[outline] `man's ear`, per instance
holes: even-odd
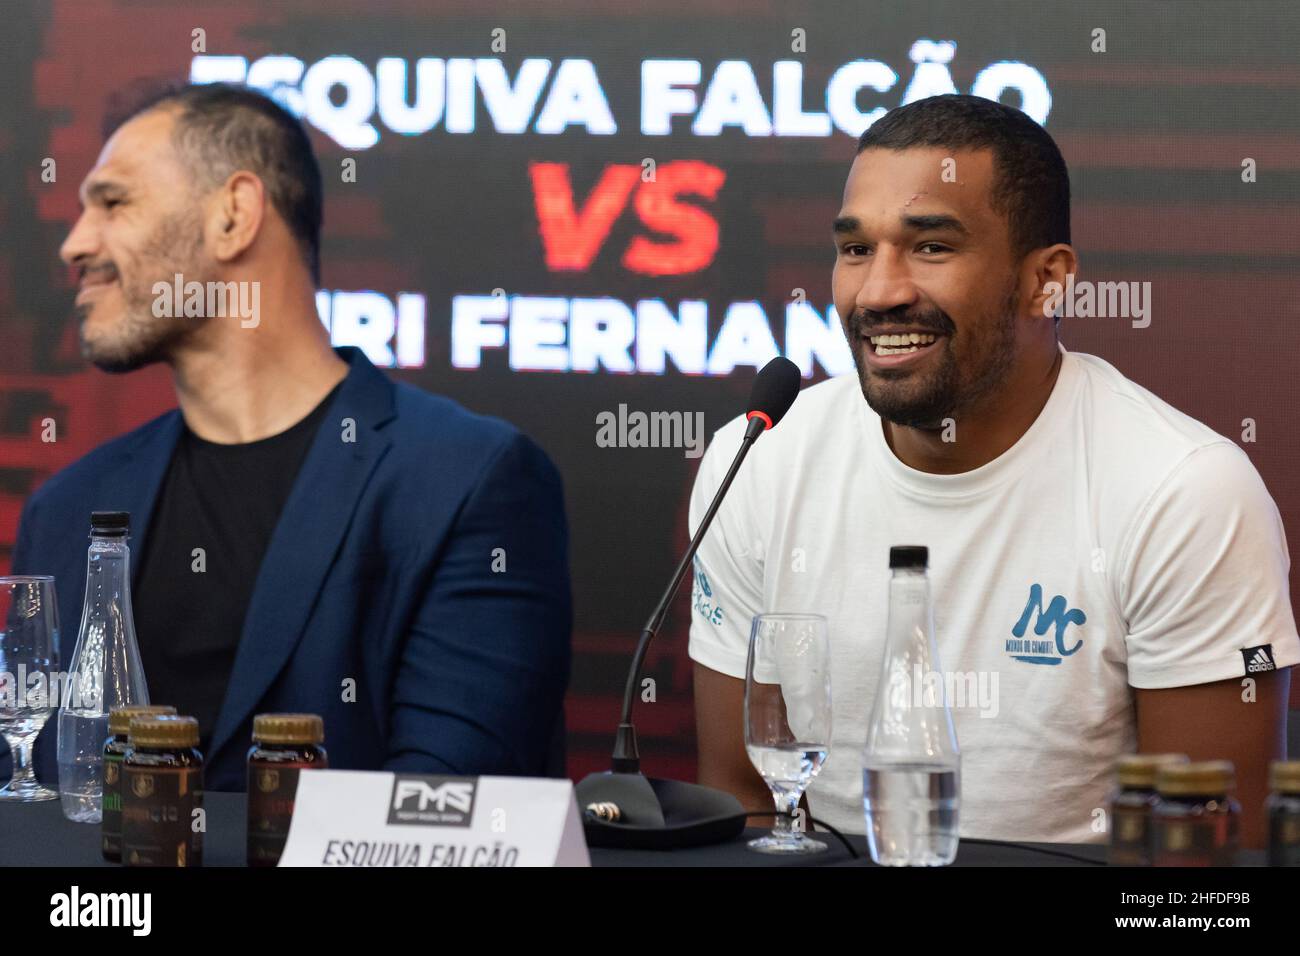
[[[266,197],[264,186],[259,177],[248,171],[239,171],[232,174],[218,190],[210,210],[208,225],[208,246],[214,259],[222,263],[228,263],[238,258],[252,245],[264,224]]]
[[[1030,311],[1037,316],[1051,317],[1059,313],[1059,305],[1070,276],[1078,276],[1078,261],[1072,246],[1065,244],[1056,244],[1033,252],[1027,257],[1022,276],[1022,294],[1029,305]]]

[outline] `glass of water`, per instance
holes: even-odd
[[[803,826],[794,824],[801,797],[826,760],[831,736],[831,695],[827,622],[823,616],[807,614],[760,614],[753,619],[746,671],[744,710],[745,745],[750,760],[771,789],[778,813],[772,834],[749,842],[748,847],[759,852],[785,854],[824,852],[826,844],[805,835]]]
[[[0,731],[8,744],[12,758],[13,778],[0,791],[1,801],[30,802],[59,799],[59,792],[42,787],[33,773],[31,751],[37,736],[57,705],[59,656],[58,643],[59,626],[53,578],[48,576],[0,576]]]

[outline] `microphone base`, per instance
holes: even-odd
[[[591,773],[575,786],[578,807],[584,818],[584,832],[589,847],[628,849],[668,850],[711,845],[730,841],[743,833],[746,821],[741,803],[731,794],[701,785],[657,778],[647,778],[639,773]],[[622,817],[617,822],[589,819],[584,811],[589,804],[606,802],[618,805]]]

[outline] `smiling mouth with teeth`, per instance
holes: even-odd
[[[935,342],[938,337],[934,334],[922,333],[897,334],[870,336],[869,340],[874,348],[875,354],[882,356],[915,352],[920,348]]]

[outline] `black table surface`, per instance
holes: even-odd
[[[0,866],[92,867],[117,865],[103,860],[99,848],[100,826],[74,823],[64,818],[59,800],[28,804],[0,803]],[[815,834],[830,846],[826,852],[792,859],[748,851],[746,841],[765,832],[761,829],[749,829],[741,836],[725,844],[667,852],[594,848],[590,852],[594,867],[699,866],[800,866],[871,865],[862,836],[849,836],[861,859],[853,860],[843,846],[829,833]],[[1102,845],[1006,844],[963,839],[954,866],[1094,866],[1104,864],[1107,849]],[[236,867],[245,865],[246,802],[244,794],[208,792],[204,799],[207,821],[204,849],[204,866]],[[1242,852],[1240,863],[1254,866],[1262,862],[1262,853]]]

